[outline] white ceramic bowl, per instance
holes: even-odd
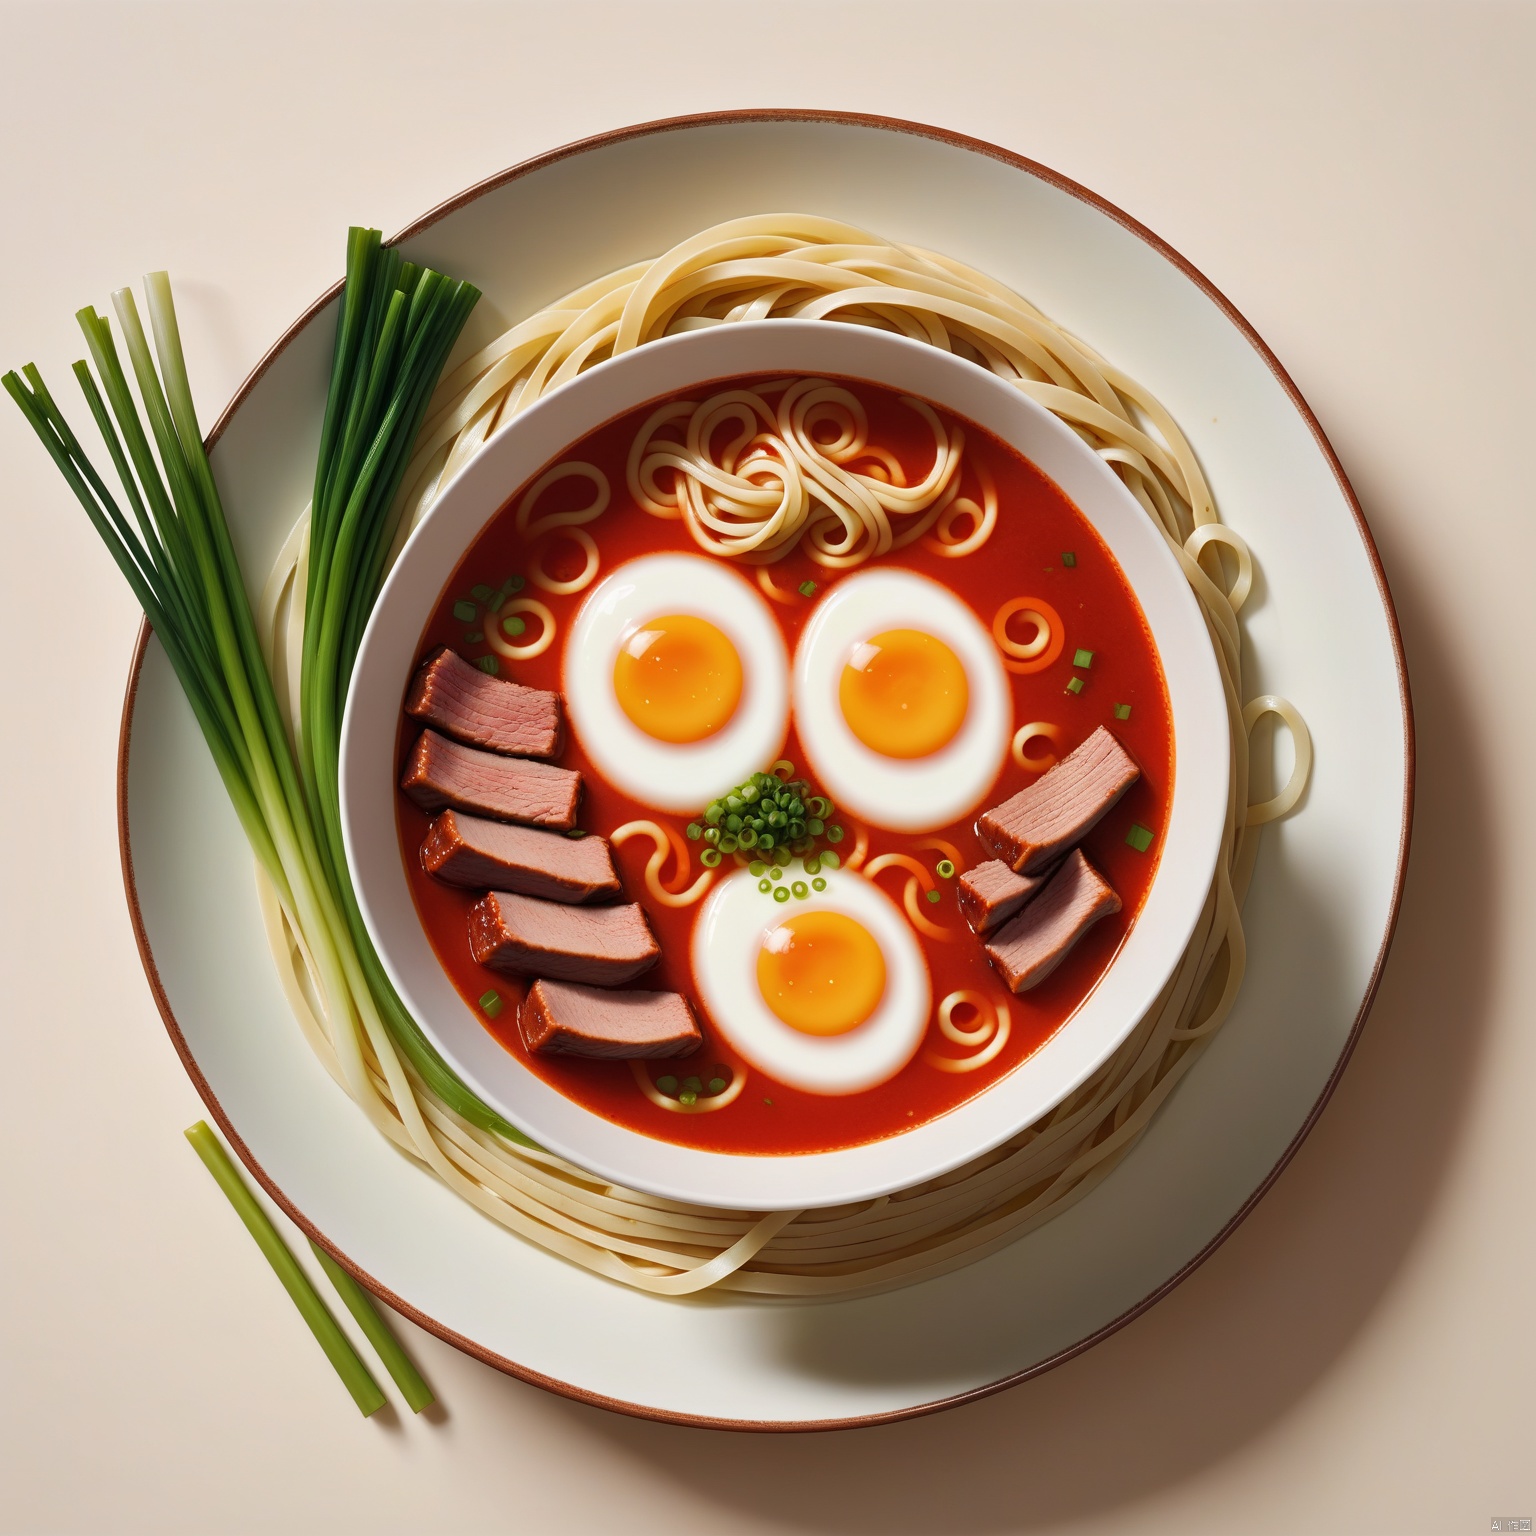
[[[435,1046],[473,1090],[543,1146],[610,1180],[674,1199],[744,1209],[810,1208],[868,1198],[920,1182],[979,1156],[1058,1104],[1117,1048],[1166,982],[1192,931],[1214,872],[1228,791],[1228,738],[1222,689],[1204,621],[1164,539],[1110,469],[1065,425],[988,371],[921,343],[855,325],[777,320],[732,324],[661,340],[585,372],[514,419],[465,467],[412,536],[386,582],[362,642],[342,727],[341,806],[347,856],[367,925],[391,979]],[[1175,784],[1161,860],[1143,910],[1106,974],[1067,1025],[1015,1071],[948,1115],[876,1144],[817,1154],[773,1156],[707,1153],[642,1136],[585,1110],[530,1073],[492,1038],[443,973],[415,911],[396,834],[394,757],[399,710],[427,618],[463,553],[514,490],[592,429],[646,402],[732,375],[787,371],[867,380],[920,396],[990,430],[1040,467],[1093,523],[1135,590],[1158,647],[1169,691],[1175,743]]]

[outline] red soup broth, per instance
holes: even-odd
[[[994,1059],[973,1072],[943,1072],[924,1060],[925,1052],[955,1059],[975,1052],[944,1039],[932,1017],[919,1052],[894,1077],[866,1092],[832,1097],[793,1089],[755,1070],[734,1102],[713,1113],[678,1113],[650,1102],[626,1062],[533,1056],[523,1048],[516,1017],[527,982],[476,964],[468,944],[467,915],[479,894],[445,886],[424,873],[417,853],[432,819],[398,793],[398,832],[413,897],[434,951],[456,988],[508,1054],[563,1095],[612,1122],[660,1140],[716,1152],[788,1155],[846,1148],[901,1133],[952,1111],[1019,1067],[1071,1018],[1107,969],[1145,902],[1161,849],[1172,787],[1173,743],[1167,693],[1156,650],[1139,604],[1106,546],[1066,495],[1034,465],[978,426],[941,411],[941,419],[965,432],[961,493],[981,502],[979,470],[990,472],[1000,507],[994,532],[977,552],[959,559],[939,554],[925,539],[853,569],[900,566],[942,582],[969,604],[988,631],[1000,606],[1022,596],[1044,600],[1062,619],[1066,641],[1057,660],[1034,674],[1010,674],[1015,727],[1040,720],[1057,726],[1059,741],[1033,740],[1025,752],[1063,756],[1101,725],[1108,725],[1141,765],[1142,777],[1084,840],[1084,852],[1119,894],[1123,910],[1093,927],[1047,980],[1019,996],[1010,996],[958,911],[954,879],[934,879],[942,900],[921,910],[954,935],[947,943],[916,935],[931,976],[933,1006],[955,989],[973,989],[1011,1009],[1010,1039]],[[474,540],[444,590],[420,641],[419,655],[445,644],[474,662],[492,653],[484,641],[485,603],[469,623],[454,608],[527,572],[534,553],[554,580],[572,580],[585,566],[583,550],[556,530],[528,548],[514,526],[521,487]],[[626,488],[626,458],[655,401],[601,427],[560,456],[601,467],[613,491],[610,506],[585,528],[598,542],[601,578],[632,558],[664,550],[705,556],[681,521],[658,519],[635,505]],[[698,1001],[690,966],[691,930],[703,903],[677,910],[645,901],[644,869],[654,844],[640,836],[613,851],[630,899],[644,904],[662,950],[662,961],[634,984],[683,992],[694,1004],[706,1043],[687,1059],[640,1063],[649,1079],[726,1076],[739,1061]],[[972,818],[1037,779],[1009,755],[977,810],[964,820],[921,836],[869,830],[869,855],[904,851],[933,869],[942,856],[931,842],[942,838],[960,851],[962,868],[986,860]],[[868,411],[870,443],[895,454],[912,484],[921,479],[934,458],[931,430],[894,392],[860,382],[849,385]],[[570,731],[560,763],[583,773],[582,828],[603,834],[635,818],[682,826],[688,818],[658,814],[607,784]],[[515,663],[499,657],[499,675],[529,686],[560,690],[563,642],[588,591],[558,597],[529,584],[522,592],[545,602],[556,618],[557,640],[540,657]],[[791,595],[809,578],[823,595],[840,577],[797,552],[767,568],[776,587]],[[537,515],[589,505],[593,487],[573,476],[551,486],[538,501]],[[771,602],[790,655],[816,601]],[[899,906],[908,874],[894,867],[878,881]],[[804,775],[806,762],[792,719],[784,754]],[[418,731],[404,716],[397,744],[401,767]],[[831,819],[847,828],[839,856],[852,852],[856,822],[840,809]],[[495,1019],[485,1018],[479,1000],[492,991],[503,1004]],[[1145,852],[1126,839],[1137,824],[1152,834]],[[681,885],[671,863],[662,870],[669,888]],[[1088,668],[1073,666],[1078,650],[1093,652]],[[962,1007],[954,1018],[964,1028],[977,1023]],[[693,879],[702,843],[690,843]],[[751,581],[756,569],[726,562]],[[1022,623],[1012,637],[1027,642],[1030,628]],[[802,877],[797,858],[785,878]],[[791,916],[794,902],[773,910]]]

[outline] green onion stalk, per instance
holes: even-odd
[[[352,229],[312,504],[299,731],[292,741],[283,720],[195,412],[168,277],[161,271],[144,279],[153,352],[131,290],[114,292],[113,305],[142,407],[136,404],[109,322],[89,306],[77,314],[91,360],[72,367],[122,488],[126,513],[92,463],[33,364],[0,379],[37,434],[124,575],[177,674],[253,851],[306,941],[335,1030],[362,1026],[388,1076],[392,1041],[427,1088],[470,1123],[527,1144],[525,1138],[472,1094],[441,1060],[391,986],[362,920],[342,849],[338,790],[341,717],[357,649],[384,577],[401,479],[448,356],[480,294],[474,287],[405,261],[374,230]],[[339,1052],[354,1096],[366,1106],[373,1097],[361,1049]]]

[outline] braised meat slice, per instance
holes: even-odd
[[[1139,767],[1108,728],[1100,727],[1072,752],[1025,789],[981,816],[975,828],[985,849],[1023,875],[1039,874],[1067,849],[1077,844],[1140,776]]]
[[[614,899],[623,893],[607,840],[596,835],[573,839],[563,834],[489,820],[449,809],[435,819],[421,848],[422,867],[446,884],[483,891],[493,889],[576,904]]]
[[[561,697],[552,691],[527,687],[487,674],[445,646],[428,656],[416,674],[406,697],[405,713],[459,741],[505,754],[539,758],[557,757],[564,740]]]
[[[1019,993],[1036,985],[1052,972],[1081,937],[1098,920],[1121,910],[1120,898],[1080,852],[1075,848],[1041,891],[1025,908],[994,934],[984,949],[1012,992]]]
[[[1047,884],[1048,872],[1032,876],[1020,876],[1000,860],[993,859],[976,866],[960,875],[958,886],[958,900],[961,912],[975,933],[980,934],[995,928],[1013,916]]]
[[[643,909],[638,904],[586,907],[574,906],[507,892],[491,892],[471,908],[468,927],[472,953],[478,963],[502,971],[606,987],[620,987],[654,966],[661,954]]]
[[[703,1040],[688,1001],[678,993],[661,991],[612,990],[540,978],[532,985],[520,1007],[519,1024],[525,1045],[531,1053],[613,1059],[681,1057],[693,1053]]]
[[[433,812],[446,808],[563,831],[574,827],[582,784],[580,772],[463,746],[430,729],[424,730],[411,751],[401,783],[406,794],[422,809]]]

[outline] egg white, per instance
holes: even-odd
[[[925,1033],[932,999],[929,975],[917,941],[903,914],[885,894],[862,877],[842,871],[823,871],[829,888],[806,899],[778,903],[758,888],[758,879],[742,869],[716,884],[704,903],[692,932],[692,969],[698,998],[724,1038],[750,1065],[787,1086],[820,1095],[848,1095],[870,1089],[894,1076],[912,1059]],[[881,948],[886,969],[885,991],[871,1016],[856,1028],[837,1036],[807,1035],[788,1026],[771,1010],[758,988],[757,963],[765,936],[790,917],[818,910],[839,912],[862,924]]]
[[[568,633],[563,660],[563,685],[570,724],[597,770],[612,784],[645,805],[667,812],[693,813],[778,757],[786,738],[788,713],[788,660],[780,628],[761,595],[737,574],[715,561],[688,554],[659,554],[637,558],[618,567],[589,594]],[[718,627],[735,646],[743,668],[743,692],[733,717],[715,734],[692,744],[665,743],[642,732],[624,711],[614,691],[614,669],[622,644],[647,622],[669,614],[692,614]]]
[[[1005,765],[1012,728],[1012,694],[991,636],[968,606],[942,585],[908,570],[886,569],[855,574],[839,580],[813,613],[799,641],[794,662],[793,693],[797,730],[818,784],[840,809],[887,830],[918,833],[949,825],[977,807]],[[965,672],[969,696],[966,718],[946,746],[920,759],[893,759],[871,750],[850,729],[838,700],[842,674],[856,646],[891,629],[914,629],[937,637],[954,652]]]

